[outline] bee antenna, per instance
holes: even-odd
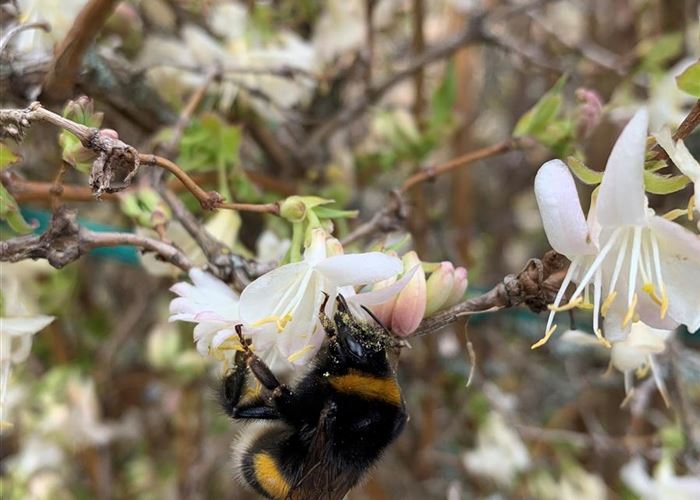
[[[369,308],[364,305],[361,305],[361,308],[370,315],[370,316],[384,331],[387,335],[391,335],[391,334],[388,329]]]
[[[350,312],[350,310],[346,301],[346,300],[343,295],[339,293],[336,298],[336,299],[340,306],[340,309],[346,312]]]

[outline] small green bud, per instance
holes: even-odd
[[[285,199],[280,208],[280,216],[294,223],[303,221],[307,214],[307,206],[302,197],[295,195]]]

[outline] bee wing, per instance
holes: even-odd
[[[335,404],[331,402],[326,405],[322,412],[311,443],[308,454],[303,466],[300,478],[291,489],[287,497],[288,500],[342,500],[355,482],[347,470],[343,470],[332,458],[330,446],[328,429],[332,426],[335,415]]]

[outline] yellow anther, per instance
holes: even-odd
[[[690,198],[687,209],[687,214],[689,221],[693,221],[693,213],[695,206],[695,195],[692,195]]]
[[[657,305],[662,305],[662,299],[658,297],[658,296],[655,291],[652,283],[646,283],[643,285],[643,289]]]
[[[534,344],[531,347],[532,350],[536,349],[540,347],[545,344],[556,330],[557,329],[557,325],[555,324],[546,332],[544,337]]]
[[[579,305],[578,308],[582,310],[589,311],[594,309],[594,305],[593,304],[589,302],[586,302]]]
[[[637,306],[638,298],[637,294],[634,294],[632,301],[626,313],[622,323],[623,328],[629,325],[632,321],[634,319],[636,307]]]
[[[283,331],[287,324],[291,321],[292,317],[292,315],[290,314],[286,314],[285,316],[280,319],[278,319],[276,323],[277,325],[278,333]]]
[[[678,218],[687,214],[688,213],[686,209],[673,209],[663,215],[663,219],[664,218],[668,220],[673,221]]]
[[[580,306],[583,302],[583,298],[579,297],[574,300],[569,302],[562,306],[554,306],[554,303],[547,306],[550,311],[561,312],[570,310]]]
[[[277,316],[269,316],[264,318],[263,318],[252,323],[251,326],[254,327],[260,326],[266,324],[279,322],[279,317]]]
[[[288,357],[288,361],[292,363],[299,359],[304,355],[310,350],[314,348],[314,346],[310,344],[308,344],[308,345],[292,354]]]
[[[616,298],[617,296],[617,291],[612,291],[606,298],[603,303],[601,307],[601,314],[604,318],[606,316],[609,309]]]
[[[601,329],[596,329],[595,334],[599,342],[609,349],[613,346],[611,344],[603,335]]]
[[[642,379],[642,378],[646,377],[650,370],[650,363],[646,362],[636,370],[635,374],[638,379]]]

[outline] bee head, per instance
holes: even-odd
[[[356,318],[350,310],[343,296],[338,294],[336,301],[337,308],[334,317],[334,321],[336,328],[335,342],[337,346],[336,353],[347,365],[360,368],[383,367],[386,363],[386,349],[391,340],[390,336],[385,332],[384,328]]]

